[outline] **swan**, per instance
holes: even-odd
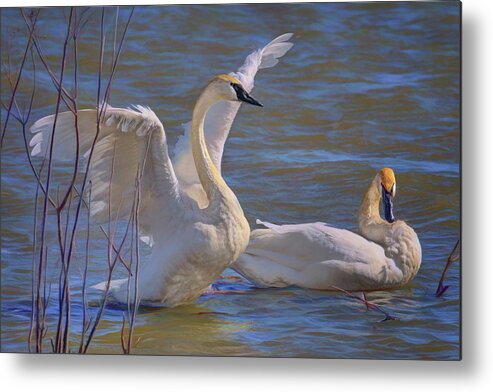
[[[129,218],[132,213],[135,199],[136,179],[140,176],[139,228],[141,232],[154,238],[150,259],[140,268],[138,284],[139,301],[149,303],[158,303],[169,308],[191,302],[203,293],[224,269],[244,251],[249,240],[250,229],[239,202],[220,174],[210,156],[204,138],[204,124],[208,111],[219,101],[244,102],[257,106],[263,106],[246,91],[238,79],[229,75],[219,75],[208,84],[199,97],[193,110],[190,132],[192,158],[200,182],[208,201],[206,206],[202,207],[184,191],[178,180],[169,155],[164,127],[156,115],[150,108],[139,106],[124,109],[107,106],[103,112],[99,135],[96,141],[87,180],[91,185],[91,219],[99,223]],[[73,160],[77,144],[75,138],[74,117],[71,112],[58,113],[53,152],[54,159]],[[87,156],[96,135],[98,110],[80,110],[77,115],[80,153]],[[36,121],[30,129],[34,135],[30,142],[32,156],[45,156],[49,148],[55,115],[51,115]],[[113,280],[109,289],[110,295],[114,300],[126,303],[128,294],[127,279]],[[104,282],[94,287],[103,290],[107,287]]]
[[[267,228],[253,230],[247,250],[231,265],[233,269],[257,285],[267,287],[284,287],[292,285],[311,289],[332,290],[343,289],[352,291],[390,289],[405,285],[416,275],[421,263],[421,248],[419,240],[414,230],[402,220],[395,220],[393,212],[393,200],[396,190],[395,174],[391,168],[382,168],[372,181],[362,201],[359,211],[358,219],[360,235],[319,222],[305,224],[277,225],[257,220]],[[380,217],[379,205],[382,198],[385,214],[385,220]]]

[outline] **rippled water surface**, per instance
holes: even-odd
[[[281,224],[320,221],[355,230],[357,210],[364,190],[380,167],[391,166],[397,174],[398,190],[395,206],[396,216],[414,226],[423,247],[422,267],[413,282],[399,290],[369,293],[368,298],[386,309],[399,320],[381,322],[382,315],[369,311],[360,303],[341,294],[297,289],[257,289],[228,269],[215,286],[227,293],[204,295],[193,304],[172,309],[140,309],[135,334],[141,339],[134,352],[140,354],[170,354],[358,358],[457,359],[460,354],[460,270],[458,262],[449,270],[447,280],[450,288],[442,299],[433,296],[444,262],[460,235],[460,32],[458,3],[443,3],[251,5],[136,7],[113,84],[110,102],[115,107],[135,103],[151,106],[164,123],[171,146],[181,133],[181,124],[190,120],[193,104],[203,86],[213,75],[236,70],[250,52],[285,32],[294,32],[294,46],[276,67],[258,72],[254,93],[265,108],[241,107],[225,149],[222,173],[238,197],[253,228],[256,217]],[[32,233],[35,183],[25,155],[21,128],[10,120],[2,153],[2,213],[1,337],[2,351],[26,351],[31,304]],[[80,65],[79,106],[95,107],[101,9],[90,9],[80,38],[79,51]],[[43,9],[38,24],[39,40],[48,59],[58,73],[68,9]],[[6,62],[9,47],[14,68],[20,62],[27,33],[18,9],[2,9],[2,63]],[[121,308],[109,307],[90,352],[120,353]],[[38,63],[36,98],[31,121],[54,112],[56,97],[49,78]],[[98,283],[106,274],[106,242],[98,229],[93,229],[88,283]],[[73,271],[72,345],[75,351],[81,321],[80,286],[84,252],[79,247]],[[115,8],[106,10],[107,44],[112,47]],[[49,344],[57,308],[54,302],[47,314],[48,330],[45,351],[50,351]],[[9,102],[8,84],[2,67],[2,101]],[[91,318],[97,312],[97,293],[89,293]],[[57,271],[55,240],[49,251],[52,270]],[[119,33],[130,9],[120,8]],[[53,292],[57,292],[58,275],[47,276]],[[27,102],[28,83],[19,94],[20,104]],[[60,178],[69,179],[69,168],[60,167]],[[55,224],[48,231],[48,239],[55,239]]]

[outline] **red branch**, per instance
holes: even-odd
[[[363,291],[363,298],[359,297],[344,289],[334,286],[329,286],[333,289],[337,291],[341,292],[345,294],[349,297],[357,300],[365,304],[366,308],[369,310],[374,310],[379,312],[383,314],[385,317],[382,321],[382,322],[392,320],[397,320],[397,317],[395,317],[389,314],[389,313],[379,306],[367,300],[366,295]]]

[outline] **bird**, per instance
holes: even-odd
[[[244,251],[249,241],[250,227],[235,195],[225,182],[210,156],[204,137],[204,124],[208,111],[218,102],[243,102],[256,106],[263,106],[248,93],[237,78],[224,73],[212,79],[202,92],[194,106],[190,128],[192,160],[207,201],[206,205],[199,205],[181,186],[169,156],[165,130],[157,116],[150,108],[138,105],[128,108],[116,108],[103,104],[103,108],[79,110],[76,118],[70,111],[48,116],[35,122],[30,129],[34,135],[30,141],[31,155],[44,157],[48,153],[56,117],[52,157],[59,160],[73,159],[78,144],[80,154],[90,160],[86,183],[90,184],[90,212],[92,221],[100,223],[129,219],[138,199],[139,232],[143,235],[151,236],[154,240],[150,256],[139,271],[138,286],[129,289],[128,279],[112,280],[109,287],[105,281],[94,287],[108,292],[112,300],[127,303],[129,294],[138,292],[138,302],[173,307],[194,301],[219,277],[220,273]],[[75,119],[78,125],[79,140],[76,140]],[[97,133],[98,115],[100,119],[99,133]],[[88,156],[94,141],[92,157]]]
[[[422,252],[418,237],[414,230],[402,220],[396,220],[393,211],[393,202],[396,192],[395,174],[391,168],[383,168],[376,174],[366,192],[360,206],[358,217],[359,234],[343,229],[336,228],[322,222],[280,225],[256,220],[266,228],[252,230],[249,244],[246,250],[230,267],[259,287],[283,287],[294,286],[311,289],[361,291],[382,290],[400,287],[408,283],[416,274],[420,268]],[[385,219],[381,218],[379,208],[381,200],[383,205]]]

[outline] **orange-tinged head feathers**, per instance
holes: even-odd
[[[229,75],[225,74],[222,74],[215,77],[215,79],[217,79],[221,80],[225,82],[237,84],[241,84],[239,80]]]
[[[393,185],[394,187],[395,181],[395,176],[393,170],[389,168],[384,168],[380,170],[380,176],[381,182],[383,186],[387,192],[391,192]]]

